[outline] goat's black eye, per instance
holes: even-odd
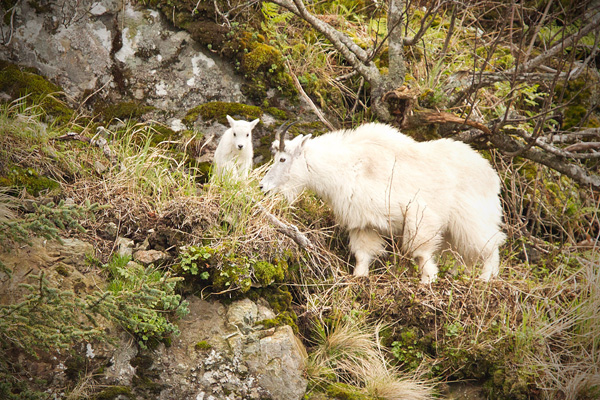
[[[247,134],[246,137],[249,137],[249,134]]]
[[[287,160],[283,157],[282,157],[278,160],[281,162],[285,162]]]
[[[233,136],[236,137],[236,133],[233,133]]]

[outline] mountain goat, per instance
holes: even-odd
[[[260,188],[265,192],[274,191],[283,193],[289,201],[293,201],[305,188],[313,191],[330,205],[338,223],[349,231],[350,247],[356,259],[355,276],[368,276],[369,263],[384,249],[384,236],[400,235],[402,239],[402,250],[410,253],[420,267],[422,283],[430,283],[436,279],[438,271],[435,254],[445,250],[453,249],[468,266],[483,261],[483,270],[479,278],[486,281],[499,274],[499,247],[504,241],[505,236],[501,231],[502,210],[499,197],[500,179],[487,160],[466,144],[448,139],[418,142],[387,125],[378,123],[367,123],[354,130],[335,131],[315,138],[300,135],[291,140],[284,140],[286,127],[273,143],[274,163],[260,183]]]
[[[225,131],[220,140],[214,155],[214,162],[216,167],[215,174],[218,177],[222,177],[225,173],[243,178],[247,178],[249,171],[251,170],[253,157],[252,134],[252,129],[259,123],[259,118],[249,122],[241,120],[235,120],[227,114],[227,119],[231,127]]]

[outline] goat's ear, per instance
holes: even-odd
[[[230,127],[234,127],[232,126],[234,125],[236,121],[231,117],[228,114],[226,117],[230,125]]]
[[[302,148],[312,136],[312,134],[307,134],[309,135],[304,136],[304,138],[302,139],[299,147]]]
[[[250,122],[250,129],[253,129],[260,121],[260,119],[256,119]]]
[[[277,139],[273,141],[271,145],[271,153],[274,154],[278,151],[279,147],[279,140]]]

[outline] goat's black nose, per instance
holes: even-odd
[[[241,150],[243,147],[243,145],[242,144],[238,144],[238,148]]]
[[[262,192],[263,188],[263,185],[261,184],[259,184],[259,188]]]

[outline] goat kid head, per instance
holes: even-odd
[[[306,170],[303,151],[305,145],[312,135],[299,135],[291,140],[285,140],[285,133],[294,123],[284,126],[285,124],[280,127],[275,139],[272,144],[271,149],[273,156],[273,164],[268,171],[260,183],[260,189],[264,192],[281,192],[292,203],[304,188],[305,177],[303,175]]]
[[[227,119],[230,125],[231,131],[233,148],[240,151],[244,149],[244,147],[251,147],[252,141],[252,130],[258,123],[260,119],[256,119],[250,122],[242,120],[235,120],[227,114]]]

